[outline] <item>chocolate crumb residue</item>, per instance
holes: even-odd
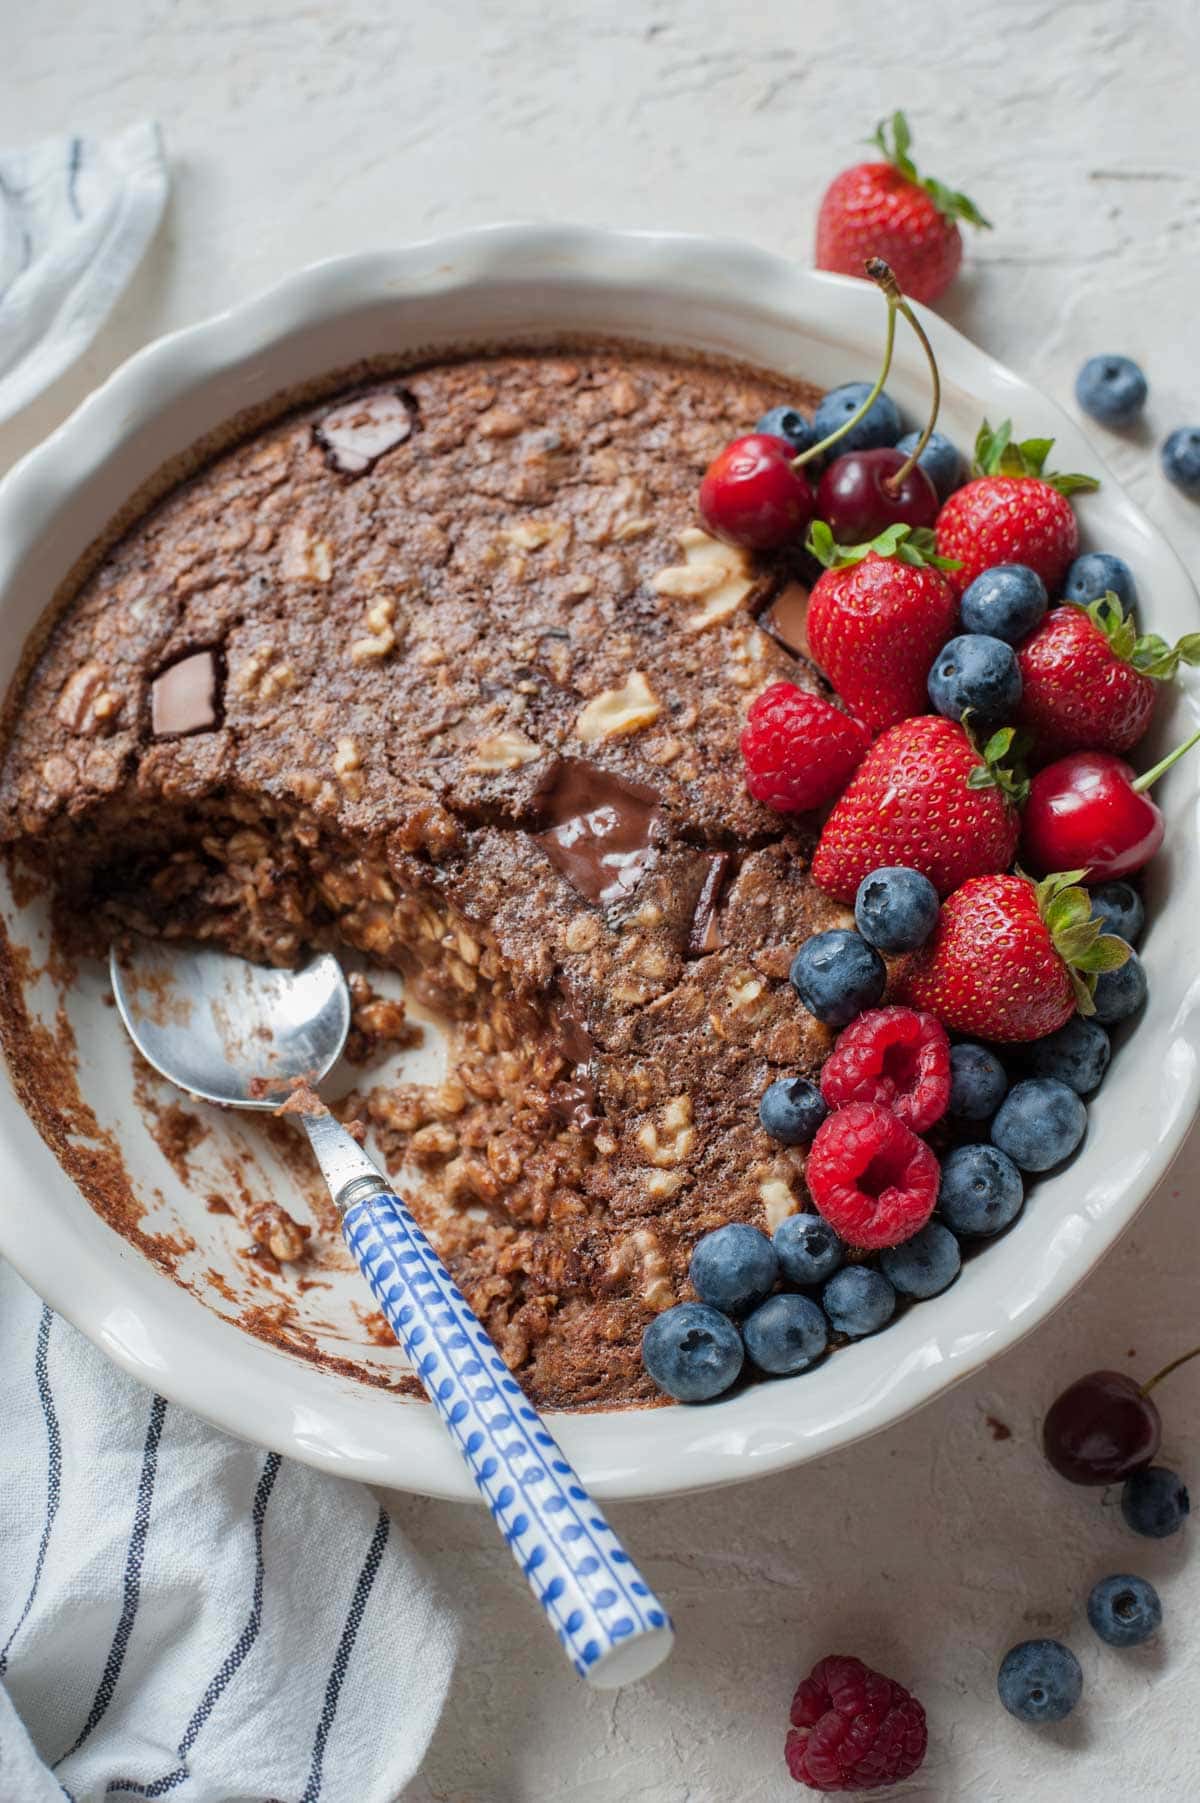
[[[994,1441],[1001,1442],[1006,1441],[1012,1438],[1012,1430],[1003,1422],[996,1417],[989,1414],[985,1419]]]

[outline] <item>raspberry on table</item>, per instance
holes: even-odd
[[[926,1224],[937,1200],[940,1172],[936,1155],[891,1111],[875,1102],[853,1102],[828,1117],[814,1138],[804,1173],[817,1209],[847,1244],[866,1250],[876,1250],[908,1240]]]
[[[768,687],[751,705],[741,739],[747,786],[755,798],[780,813],[803,812],[821,807],[842,792],[871,744],[866,728],[828,702],[783,680]]]
[[[852,1102],[874,1102],[889,1109],[914,1132],[924,1132],[946,1113],[951,1093],[950,1045],[944,1028],[934,1015],[895,1005],[864,1012],[841,1033],[821,1073],[821,1094],[830,1108],[839,1109]]]
[[[820,1660],[795,1691],[790,1713],[791,1728],[786,1738],[785,1757],[791,1778],[813,1789],[833,1792],[881,1789],[911,1776],[921,1766],[927,1747],[927,1725],[923,1706],[904,1687],[853,1657],[834,1655]]]

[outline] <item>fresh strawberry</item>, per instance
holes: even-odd
[[[939,514],[935,528],[938,552],[960,562],[955,581],[958,593],[985,570],[1003,563],[1025,564],[1039,575],[1052,596],[1059,594],[1065,573],[1078,548],[1078,527],[1068,495],[1098,488],[1096,478],[1074,474],[1046,474],[1043,469],[1054,440],[1030,439],[1017,444],[1011,440],[1011,422],[1005,421],[994,431],[985,419],[975,442],[974,479],[948,497]]]
[[[897,523],[868,544],[839,546],[825,523],[817,521],[810,530],[807,549],[826,567],[812,589],[806,618],[810,653],[844,702],[874,733],[926,710],[928,668],[955,628],[958,602],[946,573],[947,562],[935,555],[932,533]]]
[[[897,979],[897,992],[912,1006],[934,1013],[948,1029],[1002,1043],[1033,1041],[1062,1027],[1074,1012],[1093,1014],[1096,974],[1123,964],[1130,953],[1124,941],[1103,933],[1101,923],[1091,916],[1091,894],[1077,885],[1082,871],[1050,876],[1036,885],[1024,876],[990,875],[968,881],[945,901],[932,939],[910,958]]]
[[[1111,592],[1085,607],[1071,604],[1055,608],[1019,648],[1018,657],[1024,691],[1018,718],[1033,731],[1039,756],[1054,759],[1071,750],[1086,749],[1123,753],[1132,749],[1148,730],[1155,703],[1155,681],[1173,678],[1180,662],[1200,664],[1200,634],[1185,635],[1174,648],[1158,635],[1139,636],[1132,618],[1125,618],[1118,596]]]
[[[1013,751],[1015,733],[1008,727],[993,735],[982,751],[977,750],[963,726],[937,715],[903,721],[877,739],[826,822],[811,865],[813,880],[828,893],[851,906],[861,880],[881,866],[907,866],[927,876],[943,897],[971,877],[1006,870],[1012,861],[1020,828],[1016,809],[1027,787],[1004,763]]]
[[[779,812],[805,812],[822,806],[839,795],[871,744],[866,728],[824,699],[783,680],[767,688],[750,707],[741,739],[747,786],[753,796]]]
[[[885,160],[859,164],[838,175],[825,192],[817,219],[816,267],[859,277],[868,257],[884,258],[892,267],[903,291],[918,301],[932,302],[947,288],[959,270],[963,250],[958,220],[986,229],[990,224],[966,196],[919,174],[910,156],[911,135],[904,114],[897,110],[890,121],[881,121],[872,140]]]

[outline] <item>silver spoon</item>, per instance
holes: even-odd
[[[674,1639],[669,1618],[501,1359],[497,1350],[405,1205],[351,1135],[325,1110],[299,1115],[338,1210],[345,1239],[574,1667],[594,1687],[614,1688],[647,1675],[668,1656]],[[297,972],[258,967],[214,949],[138,939],[110,954],[111,981],[120,1016],[139,1051],[160,1074],[202,1100],[236,1108],[276,1109],[301,1080],[315,1089],[342,1055],[352,1008],[338,959],[322,953]]]

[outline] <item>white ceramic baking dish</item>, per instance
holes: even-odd
[[[740,243],[562,227],[509,226],[321,264],[215,319],[161,340],[129,361],[0,486],[0,675],[9,683],[24,640],[65,575],[114,514],[165,464],[240,411],[360,359],[463,344],[591,333],[725,354],[830,385],[874,371],[881,328],[880,300],[868,285],[811,272]],[[801,1378],[758,1385],[709,1407],[558,1416],[555,1428],[587,1484],[602,1497],[646,1496],[743,1480],[816,1456],[895,1421],[1014,1343],[1061,1303],[1123,1231],[1165,1171],[1197,1106],[1200,991],[1195,956],[1200,883],[1196,822],[1200,761],[1175,769],[1161,791],[1170,823],[1166,850],[1149,876],[1148,1010],[1116,1057],[1082,1152],[1065,1172],[1038,1183],[1017,1228],[968,1264],[953,1289]],[[85,1094],[120,1145],[146,1211],[144,1227],[195,1246],[180,1262],[181,1288],[102,1221],[63,1172],[5,1080],[0,1098],[0,1248],[50,1303],[142,1381],[234,1433],[329,1469],[396,1487],[456,1498],[475,1494],[427,1406],[278,1349],[238,1328],[230,1317],[256,1301],[227,1223],[207,1211],[203,1184],[178,1180],[134,1107],[132,1067],[99,971],[84,971],[68,998]],[[932,315],[923,314],[944,376],[943,428],[968,445],[981,415],[1013,417],[1021,433],[1055,435],[1058,467],[1099,471],[1104,486],[1079,502],[1086,543],[1121,553],[1136,569],[1147,624],[1170,637],[1195,626],[1197,595],[1178,561],[1102,467],[1100,458],[1059,408]],[[346,1270],[321,1297],[320,1350],[356,1361],[364,1358],[358,1278]],[[916,420],[923,412],[926,378],[921,356],[903,333],[890,389]],[[1188,729],[1196,702],[1182,693],[1163,703],[1154,741],[1164,748]],[[6,891],[2,906],[17,941],[45,943],[41,906],[18,907]],[[285,1164],[260,1156],[255,1181],[295,1200],[295,1180]],[[398,1356],[373,1347],[368,1356],[376,1377],[396,1371]],[[45,979],[35,993],[48,1012],[57,998]]]

